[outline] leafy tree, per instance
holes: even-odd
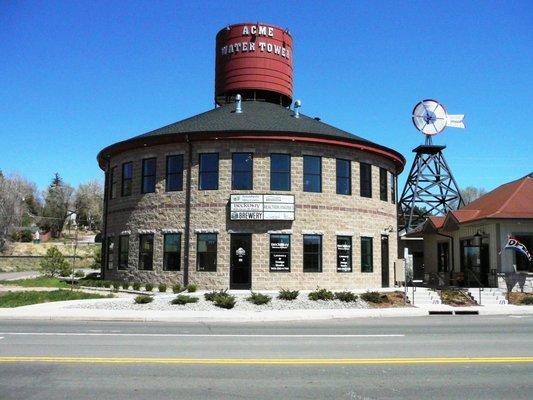
[[[51,277],[58,276],[66,276],[70,275],[71,271],[69,264],[65,259],[63,255],[56,246],[51,246],[47,251],[45,257],[41,260],[40,265],[41,271],[46,275]]]
[[[44,205],[42,215],[43,217],[40,223],[41,228],[47,230],[51,231],[53,237],[58,237],[60,236],[69,213],[69,207],[71,204],[73,189],[70,185],[64,183],[57,172],[46,192]]]
[[[103,211],[103,187],[98,181],[91,181],[84,184],[80,184],[76,192],[74,202],[74,207],[76,211],[76,221],[79,226],[85,227],[91,230],[101,230]]]
[[[461,195],[464,201],[465,205],[466,205],[472,202],[487,193],[487,191],[483,188],[478,188],[471,186],[469,186],[461,190]]]

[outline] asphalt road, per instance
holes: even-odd
[[[38,322],[0,321],[0,399],[330,399],[533,399],[533,317],[486,316],[433,316],[429,317],[341,320],[299,323],[227,324],[183,323],[179,324],[96,322]]]

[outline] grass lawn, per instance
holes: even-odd
[[[56,278],[53,278],[41,276],[41,277],[4,281],[0,281],[0,284],[7,285],[13,285],[25,287],[47,287],[68,288],[69,286],[67,283],[63,282]]]
[[[58,301],[92,299],[113,297],[112,295],[104,296],[97,294],[63,290],[57,290],[53,291],[37,291],[15,292],[7,292],[6,294],[0,295],[0,308],[11,308],[34,304]]]

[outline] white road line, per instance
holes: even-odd
[[[404,337],[404,334],[186,334],[130,333],[106,333],[84,332],[0,332],[0,335],[13,336],[115,336],[138,337],[217,337],[222,338],[226,337],[249,338],[381,338]]]

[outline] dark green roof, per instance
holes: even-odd
[[[242,105],[242,113],[235,113],[235,103],[231,103],[146,133],[136,138],[172,134],[219,132],[270,132],[277,133],[314,134],[367,142],[367,140],[304,115],[300,113],[300,118],[294,117],[294,111],[276,104],[257,101],[244,101]]]

